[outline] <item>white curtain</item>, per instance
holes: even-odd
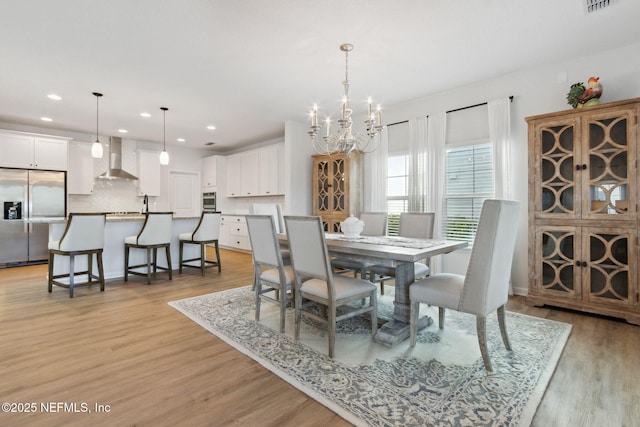
[[[511,187],[511,177],[510,140],[511,136],[510,125],[510,99],[508,98],[493,100],[488,102],[489,135],[493,145],[495,192],[495,199],[514,199]],[[509,281],[509,294],[513,296],[513,289],[512,280]]]
[[[443,195],[445,163],[446,117],[446,113],[439,113],[426,117],[409,120],[410,132],[409,186],[408,192],[409,200],[408,212],[435,212],[434,233],[434,238],[439,238],[441,234],[442,199]],[[437,257],[431,260],[431,270],[435,273],[442,271],[441,257]]]
[[[498,199],[512,199],[513,197],[511,186],[511,171],[510,136],[511,132],[510,127],[510,99],[508,98],[493,100],[488,102],[488,109],[489,131],[490,138],[493,144],[494,167],[495,187],[495,197]]]
[[[384,127],[381,133],[379,144],[376,150],[370,153],[365,153],[364,158],[365,167],[364,174],[365,182],[368,187],[364,199],[364,212],[387,212],[386,190],[387,182],[388,141],[388,134],[387,127]]]
[[[446,141],[446,129],[447,117],[445,112],[429,115],[428,145],[427,156],[427,167],[429,171],[427,175],[427,188],[426,209],[431,212],[435,212],[434,235],[435,238],[440,238],[442,229],[443,195],[445,185]]]
[[[409,154],[408,177],[408,212],[426,212],[427,182],[428,178],[427,161],[428,139],[427,141],[428,120],[425,116],[409,120]]]

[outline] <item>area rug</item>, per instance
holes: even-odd
[[[423,306],[421,312],[436,319],[435,323],[419,332],[416,346],[412,350],[407,342],[390,349],[372,342],[369,321],[364,318],[353,318],[338,323],[335,359],[328,358],[327,330],[320,325],[305,319],[299,342],[293,338],[294,322],[293,310],[288,308],[285,334],[278,333],[278,306],[263,301],[260,322],[255,321],[255,297],[249,286],[171,302],[173,307],[201,326],[353,424],[359,426],[526,426],[530,424],[560,357],[571,330],[568,324],[507,312],[507,326],[514,352],[505,351],[495,315],[487,319],[487,341],[494,370],[491,374],[485,370],[477,343],[475,317],[448,309],[444,329],[437,328],[437,307]],[[378,312],[380,317],[391,316],[394,301],[387,295],[379,298]]]

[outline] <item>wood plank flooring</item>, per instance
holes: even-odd
[[[0,426],[107,426],[146,425],[217,426],[236,425],[261,426],[348,426],[347,422],[223,342],[167,305],[169,301],[247,285],[253,279],[250,255],[222,250],[222,274],[210,268],[203,279],[198,270],[187,270],[170,281],[162,275],[150,285],[144,284],[144,278],[108,282],[104,294],[97,287],[76,289],[74,299],[69,299],[67,290],[55,287],[52,294],[47,293],[45,265],[0,269],[0,401],[22,405],[36,403],[36,413],[0,413]],[[574,328],[554,376],[533,421],[533,426],[638,426],[640,420],[640,328],[621,321],[556,309],[527,307],[522,297],[514,297],[509,301],[508,310],[571,323]],[[50,407],[49,412],[42,412],[42,405]],[[103,412],[98,412],[95,405],[103,405]],[[67,408],[57,406],[59,402],[67,404]]]

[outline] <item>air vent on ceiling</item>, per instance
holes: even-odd
[[[209,146],[214,145],[215,145],[215,142],[208,142],[203,145]]]
[[[584,0],[585,2],[585,9],[586,13],[590,13],[598,11],[604,8],[612,5],[613,1],[614,0]]]

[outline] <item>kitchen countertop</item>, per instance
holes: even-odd
[[[139,221],[144,220],[145,216],[142,214],[107,214],[106,218],[107,222]],[[34,224],[43,223],[53,224],[54,223],[63,223],[67,222],[68,218],[64,217],[39,217],[37,218],[24,219],[25,222]],[[174,216],[173,219],[175,220],[188,219],[199,219],[201,216],[191,216],[187,217],[183,216]]]

